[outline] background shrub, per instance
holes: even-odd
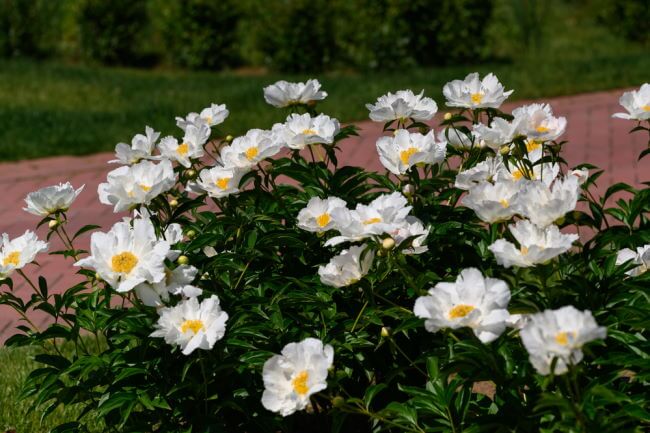
[[[143,36],[148,22],[147,5],[146,1],[116,0],[85,0],[79,11],[78,20],[81,48],[87,58],[107,64],[137,64],[142,60],[143,54],[141,50]]]
[[[597,0],[596,4],[593,10],[597,12],[598,18],[605,24],[629,40],[650,43],[650,33],[647,29],[650,21],[650,1],[646,0],[629,0],[623,1]]]

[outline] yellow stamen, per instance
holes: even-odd
[[[529,247],[521,246],[520,249],[521,254],[524,255],[528,254],[529,249],[527,248]]]
[[[526,142],[526,148],[528,153],[540,148],[541,147],[541,143],[538,142],[533,140],[530,140]]]
[[[181,332],[185,334],[188,330],[192,330],[193,334],[197,334],[199,331],[204,329],[204,325],[202,321],[200,320],[185,320],[181,325]]]
[[[302,371],[296,375],[292,381],[292,385],[295,392],[301,396],[306,394],[309,390],[307,383],[309,376],[308,371]]]
[[[211,116],[207,116],[205,119],[205,120],[207,124],[211,124],[212,122],[213,117]]]
[[[449,318],[452,319],[456,319],[465,317],[475,309],[473,306],[464,304],[460,304],[453,307],[449,312]]]
[[[215,182],[216,186],[221,189],[223,190],[227,189],[231,178],[218,178]]]
[[[20,259],[20,252],[18,251],[14,251],[5,256],[4,260],[3,261],[3,266],[6,266],[10,264],[14,266],[18,266]]]
[[[312,129],[304,129],[302,132],[302,134],[307,135],[317,135],[317,131],[316,131]]]
[[[406,150],[400,152],[400,159],[404,165],[408,165],[409,163],[410,158],[413,154],[417,153],[418,149],[413,147],[411,147]]]
[[[248,160],[251,161],[258,155],[259,151],[257,147],[250,147],[245,151],[245,155]]]
[[[520,170],[515,170],[515,171],[511,173],[513,178],[518,181],[524,177],[524,175],[522,171]]]
[[[113,256],[111,260],[111,267],[114,272],[129,274],[138,263],[138,258],[130,252],[127,251]]]
[[[474,93],[470,95],[472,103],[476,105],[480,104],[482,101],[484,95],[481,93]]]
[[[363,221],[364,226],[365,225],[368,225],[381,222],[382,221],[381,218],[377,217],[376,217]]]
[[[317,223],[321,228],[324,227],[330,222],[331,218],[329,214],[328,213],[324,213],[315,218]]]
[[[573,339],[575,339],[576,333],[574,332],[568,332],[564,331],[557,333],[555,336],[555,341],[559,344],[563,346],[566,346],[569,342],[569,336],[570,334]]]
[[[549,131],[550,129],[544,126],[540,126],[542,125],[539,126],[534,129],[539,133],[545,133]]]
[[[179,155],[183,156],[187,154],[189,150],[189,146],[188,143],[183,143],[179,145],[176,151]]]
[[[641,107],[642,110],[647,112],[650,111],[650,105],[645,105]]]
[[[142,184],[141,184],[139,185],[142,190],[146,192],[148,192],[153,187],[149,186]]]
[[[502,199],[498,202],[502,205],[503,208],[507,208],[509,207],[509,203],[506,199]]]

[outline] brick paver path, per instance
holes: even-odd
[[[568,120],[568,131],[562,138],[569,141],[565,148],[564,156],[571,167],[584,162],[588,162],[607,170],[598,182],[601,189],[616,182],[624,182],[637,185],[650,179],[650,156],[638,163],[637,156],[645,148],[648,136],[638,132],[628,136],[628,131],[635,126],[634,122],[611,118],[612,114],[622,110],[617,101],[623,90],[612,91],[548,99],[556,115],[566,116]],[[107,229],[122,216],[113,214],[111,207],[99,204],[96,192],[97,186],[116,165],[106,163],[113,155],[105,153],[84,157],[58,157],[12,163],[0,163],[0,187],[3,195],[0,207],[0,232],[6,232],[13,238],[34,227],[40,219],[22,211],[24,197],[28,192],[63,181],[70,181],[74,186],[87,185],[69,213],[70,229],[74,230],[85,224],[97,224]],[[353,137],[342,144],[341,163],[383,171],[375,150],[375,141],[381,133],[382,125],[370,122],[360,122],[361,137]],[[65,290],[81,278],[76,275],[70,259],[66,260],[59,256],[41,255],[38,260],[42,267],[29,266],[26,273],[34,279],[39,275],[45,276],[49,282],[50,292]],[[17,317],[11,309],[0,305],[0,345],[13,333],[13,328],[17,323]],[[16,274],[14,292],[26,299],[30,296],[30,289]],[[47,317],[37,312],[31,319],[39,326],[43,326]],[[525,102],[520,102],[505,104],[504,110],[509,111]],[[84,235],[78,247],[86,248],[88,244],[88,235]],[[58,241],[53,241],[52,250],[60,248]],[[43,237],[47,229],[43,227],[37,231]]]

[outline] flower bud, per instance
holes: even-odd
[[[194,169],[187,169],[185,173],[186,177],[190,179],[194,179],[196,177],[197,173]]]
[[[186,236],[190,239],[193,239],[196,235],[196,231],[191,229],[186,232]]]
[[[508,145],[504,145],[499,149],[499,153],[502,155],[507,155],[510,151],[510,147]]]
[[[389,327],[382,327],[381,330],[380,334],[382,338],[387,338],[391,336],[391,328]]]
[[[332,399],[332,406],[337,408],[341,407],[345,404],[345,400],[344,398],[340,396],[337,396]]]
[[[382,248],[386,250],[391,250],[395,245],[395,241],[393,238],[389,237],[382,241]]]
[[[48,227],[51,229],[53,229],[59,225],[59,221],[57,220],[50,220],[48,224]]]
[[[169,201],[169,203],[170,207],[174,208],[177,207],[179,203],[178,202],[176,199],[173,199]]]
[[[231,135],[227,135],[225,138],[225,141],[229,143],[233,141],[234,139],[235,138]]]
[[[407,184],[403,186],[402,191],[403,195],[407,197],[409,197],[413,196],[415,192],[415,188],[414,185],[410,184]]]
[[[184,255],[180,255],[177,259],[177,263],[180,265],[185,265],[189,264],[190,261],[188,257]]]
[[[206,272],[202,274],[200,279],[203,280],[209,280],[210,278],[210,274],[207,272]]]
[[[444,120],[448,121],[449,120],[452,118],[452,114],[450,112],[446,112],[444,115]]]

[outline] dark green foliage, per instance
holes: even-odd
[[[650,22],[650,2],[647,0],[629,0],[623,1],[601,0],[594,0],[595,5],[594,11],[599,20],[629,40],[647,43],[650,43],[650,35],[647,30],[647,23]]]

